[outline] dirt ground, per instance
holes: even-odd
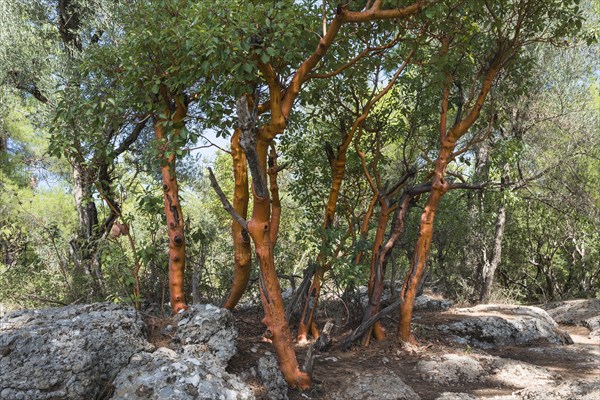
[[[400,348],[395,339],[395,328],[398,324],[390,317],[383,321],[389,337],[380,342],[372,341],[367,349],[357,345],[348,350],[340,350],[335,344],[349,331],[339,333],[333,340],[333,347],[318,355],[315,362],[313,374],[314,386],[304,393],[290,390],[289,396],[291,400],[310,399],[334,399],[330,394],[332,388],[344,387],[352,382],[359,373],[370,373],[374,375],[394,373],[413,389],[424,400],[434,400],[443,392],[468,393],[482,398],[510,394],[523,386],[523,381],[510,385],[505,382],[489,381],[465,382],[450,386],[424,380],[416,366],[419,361],[435,356],[450,354],[471,355],[489,355],[524,362],[545,368],[557,374],[557,381],[600,379],[600,343],[598,339],[588,339],[588,329],[581,327],[563,326],[559,327],[568,332],[576,343],[569,346],[538,344],[521,347],[513,346],[484,351],[447,342],[432,326],[453,318],[452,313],[424,312],[415,312],[414,329],[419,345],[408,348]],[[238,374],[246,373],[256,366],[260,357],[273,352],[272,344],[263,341],[264,326],[260,323],[262,310],[256,309],[249,311],[234,311],[239,332],[238,353],[231,361],[228,371]],[[266,399],[265,390],[256,378],[250,378],[249,383],[253,388],[258,399]],[[296,346],[297,355],[301,365],[305,358],[307,347]],[[325,321],[321,320],[318,326],[323,327]]]

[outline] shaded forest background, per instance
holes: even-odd
[[[171,0],[150,2],[4,0],[0,6],[0,300],[7,309],[102,301],[156,303],[169,307],[169,240],[160,173],[165,157],[175,157],[185,236],[185,294],[190,302],[207,301],[222,305],[231,288],[235,268],[230,216],[211,187],[207,167],[211,167],[227,199],[234,198],[232,148],[216,138],[231,138],[236,117],[235,100],[246,93],[268,104],[268,64],[284,84],[324,34],[322,15],[331,23],[338,5],[311,1],[240,2],[219,0],[211,3]],[[344,27],[298,96],[284,132],[275,139],[281,218],[274,261],[282,289],[294,294],[308,270],[325,265],[322,296],[349,301],[368,285],[382,207],[392,208],[380,234],[389,238],[394,212],[403,192],[429,181],[438,152],[441,94],[448,87],[448,121],[458,120],[477,92],[478,80],[500,28],[493,15],[520,2],[431,2],[413,19],[371,21]],[[598,2],[539,2],[565,11],[559,24],[539,18],[540,31],[558,29],[546,38],[521,47],[496,79],[479,118],[460,141],[445,178],[458,188],[448,191],[438,209],[424,284],[460,302],[545,302],[559,299],[600,297],[600,97],[597,36]],[[392,248],[385,272],[386,289],[396,297],[411,263],[426,196],[413,195],[403,234]],[[336,162],[345,151],[345,172],[334,214],[326,218]],[[186,119],[166,124],[166,139],[156,140],[153,121],[170,118],[169,106],[186,101]],[[243,301],[260,302],[258,266],[254,265]],[[349,2],[345,9],[358,13],[372,2]],[[214,156],[203,158],[200,148],[214,147]],[[440,51],[451,35],[450,51]],[[398,75],[393,75],[405,61],[407,67]]]

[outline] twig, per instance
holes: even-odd
[[[395,311],[402,304],[403,300],[398,298],[396,301],[385,308],[379,312],[363,323],[352,332],[352,334],[342,341],[339,347],[343,349],[346,349],[352,345],[352,343],[361,338],[364,333],[369,329],[378,321],[382,318],[389,315]]]

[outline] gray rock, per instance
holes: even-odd
[[[475,396],[465,393],[444,392],[434,400],[478,400]]]
[[[281,372],[276,358],[272,355],[264,356],[259,359],[257,364],[258,376],[261,382],[267,388],[267,395],[270,400],[288,400],[288,386]]]
[[[423,379],[441,385],[456,385],[462,383],[470,383],[479,381],[485,373],[484,366],[477,360],[470,356],[454,354],[449,354],[439,357],[432,357],[427,360],[418,361],[417,368]]]
[[[110,303],[72,306],[39,310],[18,311],[8,314],[0,320],[0,400],[23,399],[83,399],[102,398],[108,396],[112,390],[111,382],[134,354],[154,348],[145,339],[145,324],[132,308]]]
[[[226,372],[227,363],[236,352],[236,344],[237,332],[232,314],[228,311],[211,305],[192,305],[189,309],[177,315],[174,320],[177,326],[173,341],[174,350],[160,347],[155,353],[140,353],[133,356],[128,366],[122,370],[113,383],[115,387],[113,399],[174,399],[207,399],[240,400],[255,399],[249,387],[236,376]]]
[[[446,299],[436,299],[428,295],[424,294],[415,298],[414,307],[415,310],[434,311],[442,311],[450,309],[453,305],[453,301]]]
[[[536,400],[540,399],[549,400],[596,400],[600,399],[600,381],[591,382],[581,381],[565,382],[559,385],[553,386],[543,386],[524,389],[515,393],[515,394],[519,400]]]
[[[573,300],[546,304],[542,306],[555,321],[560,324],[580,326],[584,326],[591,331],[590,336],[600,336],[600,299],[588,299],[584,300]]]
[[[539,386],[547,386],[562,378],[557,374],[552,372],[545,368],[527,363],[510,359],[495,357],[490,357],[488,363],[489,376],[485,379],[496,384],[500,384],[517,388],[529,388]]]
[[[237,353],[236,343],[238,333],[235,327],[234,318],[230,311],[209,304],[204,305],[193,305],[188,309],[178,314],[175,318],[176,327],[177,331],[173,339],[173,348],[186,354],[201,359],[214,358],[216,362],[226,366],[227,362]]]
[[[479,382],[486,382],[496,385],[511,386],[515,388],[524,388],[550,384],[560,377],[556,374],[551,372],[545,368],[519,361],[485,355],[473,354],[469,355],[453,354],[447,354],[440,357],[436,356],[418,362],[416,367],[423,380],[429,381],[437,385],[446,386],[454,386]]]
[[[542,308],[547,311],[550,316],[557,322],[561,324],[586,326],[586,320],[600,316],[600,299],[581,299],[579,300],[572,300],[545,304],[540,306]]]
[[[341,388],[339,388],[330,394],[330,398],[335,399],[377,400],[420,400],[420,396],[409,386],[402,381],[397,375],[390,371],[386,375],[378,374],[365,373],[357,375],[353,380],[351,385]]]
[[[187,354],[181,354],[166,348],[160,348],[153,353],[140,353],[133,356],[130,363],[118,376],[114,382],[115,390],[112,399],[137,399],[172,400],[212,399],[239,400],[254,399],[253,394],[246,384],[242,382],[234,375],[227,373],[222,365],[215,360],[199,359]]]
[[[493,348],[498,346],[530,344],[536,342],[542,342],[554,344],[572,344],[573,342],[569,335],[559,329],[557,323],[543,310],[537,307],[502,305],[481,305],[474,307],[455,310],[454,314],[459,316],[453,323],[436,325],[436,329],[448,335],[449,339],[458,343],[486,349]]]

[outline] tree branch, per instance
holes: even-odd
[[[136,141],[139,135],[146,125],[149,118],[150,118],[150,114],[149,114],[136,124],[130,133],[123,141],[115,151],[115,155],[119,155],[128,150],[132,144]]]
[[[210,181],[212,187],[219,198],[224,208],[231,216],[234,220],[240,224],[243,229],[247,230],[248,226],[247,221],[241,216],[237,213],[225,195],[219,185],[213,173],[212,169],[208,166],[209,176]]]

